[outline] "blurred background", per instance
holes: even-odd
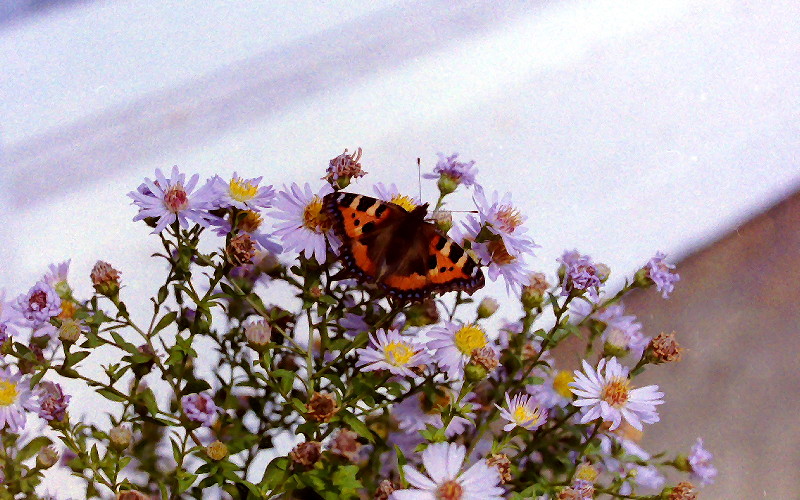
[[[158,246],[144,225],[130,222],[136,211],[125,195],[156,169],[178,165],[188,173],[263,176],[268,183],[317,182],[331,158],[348,148],[364,147],[362,193],[374,182],[394,183],[411,194],[418,192],[416,157],[430,170],[439,152],[476,160],[484,187],[510,192],[528,219],[529,232],[540,246],[532,265],[552,276],[559,254],[574,247],[613,268],[611,287],[619,285],[659,249],[668,253],[683,278],[669,301],[649,292],[627,302],[651,335],[674,330],[687,349],[682,362],[647,374],[666,394],[661,423],[650,427],[642,445],[647,449],[685,451],[702,435],[719,469],[718,481],[701,492],[708,499],[797,498],[800,445],[798,384],[800,238],[800,6],[796,0],[715,0],[624,2],[607,0],[418,2],[376,1],[215,2],[106,0],[3,0],[0,4],[0,214],[0,285],[12,296],[27,290],[46,270],[48,264],[72,258],[71,283],[85,297],[92,292],[87,275],[98,258],[120,268],[128,297],[147,297],[150,279],[164,272],[148,255]],[[60,498],[70,498],[68,481],[53,472],[48,488]],[[102,419],[88,399],[73,398],[72,409]],[[423,199],[436,199],[435,184],[422,184]],[[502,286],[488,286],[485,294],[500,295]]]

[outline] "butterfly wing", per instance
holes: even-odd
[[[348,270],[361,280],[378,285],[392,295],[402,299],[419,300],[433,293],[442,293],[458,289],[470,294],[484,285],[484,278],[479,266],[456,242],[439,232],[434,225],[423,220],[424,211],[408,212],[400,206],[373,198],[351,193],[340,192],[327,195],[324,200],[324,210],[334,221],[333,228],[336,235],[342,240],[341,255]]]

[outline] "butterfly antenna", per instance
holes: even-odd
[[[418,189],[420,203],[422,201],[421,188],[421,158],[417,157],[418,173]]]

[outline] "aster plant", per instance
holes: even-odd
[[[374,192],[378,198],[355,203],[350,224],[370,232],[358,217],[379,217],[381,203],[392,203],[410,214],[423,214],[422,202],[388,183],[356,188],[351,182],[365,183],[361,148],[331,159],[320,180],[275,188],[258,177],[216,175],[204,182],[174,166],[168,177],[160,170],[129,194],[137,211],[132,217],[151,228],[164,269],[146,311],[130,311],[123,277],[136,272],[99,260],[89,277],[96,293],[88,298],[75,296],[69,261],[51,265],[42,278],[15,298],[0,289],[0,439],[1,498],[54,498],[43,489],[52,470],[64,467],[80,478],[85,498],[404,499],[689,499],[717,476],[712,456],[699,438],[686,454],[652,453],[638,445],[642,434],[659,421],[658,406],[669,400],[656,386],[636,384],[635,378],[650,367],[680,360],[682,350],[671,333],[649,337],[643,324],[625,312],[621,299],[635,289],[654,288],[667,299],[679,278],[663,253],[655,253],[621,289],[606,290],[610,269],[577,250],[564,251],[549,276],[527,264],[537,246],[510,194],[488,193],[479,183],[475,162],[441,154],[429,178],[440,192],[430,216],[442,238],[436,247],[458,245],[452,268],[433,271],[449,273],[469,259],[477,268],[469,287],[454,286],[453,292],[398,295],[355,272],[342,256],[371,256],[367,238],[362,251],[335,229],[326,199],[336,192]],[[505,285],[506,297],[472,296],[480,271]],[[87,389],[113,409],[103,414],[86,411]],[[669,469],[686,475],[686,481],[670,484],[664,475]],[[476,208],[459,221],[445,208]],[[379,277],[400,271],[385,261]],[[576,355],[583,360],[571,365],[562,361]],[[85,387],[80,398],[66,388]]]

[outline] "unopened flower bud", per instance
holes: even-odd
[[[629,352],[629,338],[623,330],[612,326],[608,326],[606,332],[606,339],[604,343],[604,356],[612,356],[620,358],[627,356]]]
[[[431,214],[434,224],[444,233],[448,233],[453,226],[453,219],[451,211],[436,210]]]
[[[307,411],[306,416],[308,420],[320,422],[329,422],[332,418],[339,410],[338,405],[334,396],[328,393],[315,392],[307,404]]]
[[[244,334],[247,340],[254,349],[258,350],[270,342],[272,330],[270,324],[265,319],[261,319],[245,326]]]
[[[41,469],[47,469],[53,466],[58,462],[59,456],[55,449],[51,446],[48,446],[41,449],[38,454],[36,460],[37,467]]]
[[[94,266],[90,274],[91,280],[96,291],[100,294],[107,297],[116,297],[119,291],[120,283],[120,273],[109,264],[103,261],[98,261]]]
[[[488,374],[487,370],[483,367],[475,364],[469,363],[464,368],[465,380],[472,383],[478,382],[485,379]]]
[[[211,443],[211,444],[206,447],[206,452],[207,456],[213,460],[218,461],[223,459],[228,456],[229,451],[227,446],[223,443],[218,440]]]
[[[130,444],[132,440],[132,431],[124,426],[120,425],[112,428],[108,433],[111,446],[116,450],[121,451],[127,448]]]
[[[662,332],[649,342],[645,355],[648,361],[655,364],[680,361],[683,348],[679,345],[675,339],[675,332],[668,334]]]
[[[478,318],[482,319],[490,317],[497,311],[499,307],[499,303],[494,299],[490,297],[484,297],[480,303],[477,310]]]
[[[451,193],[455,191],[459,184],[457,180],[450,176],[442,174],[444,175],[440,175],[439,179],[437,183],[437,187],[442,195],[446,195]]]
[[[547,282],[546,277],[543,273],[534,273],[529,277],[529,281],[527,285],[523,286],[521,294],[521,300],[524,307],[528,309],[532,309],[538,307],[543,303],[546,291],[550,288],[550,284]]]
[[[309,441],[298,444],[290,453],[289,457],[294,463],[305,467],[311,467],[320,459],[321,453],[321,443],[314,441]]]
[[[73,319],[64,319],[58,331],[59,338],[65,343],[73,343],[77,341],[84,329],[82,321]]]

